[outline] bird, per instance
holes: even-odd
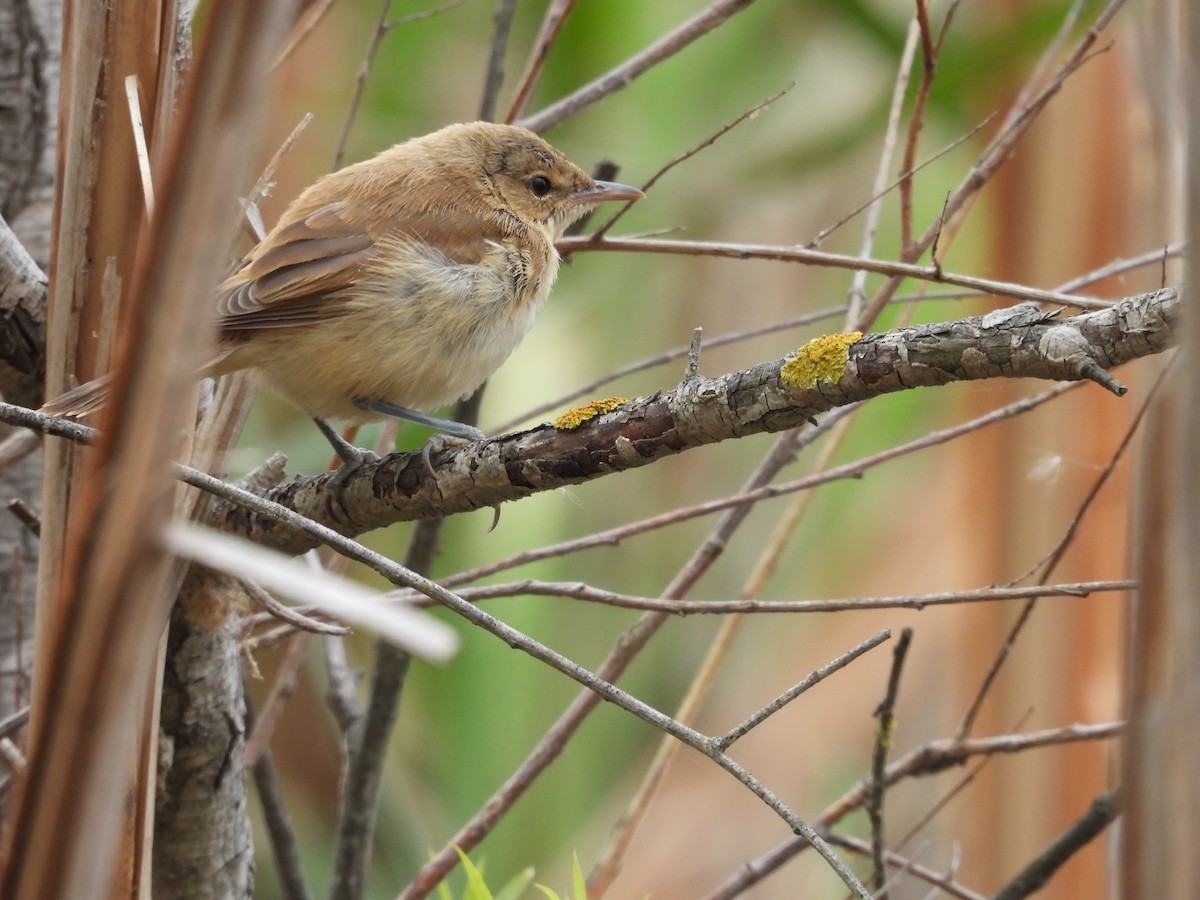
[[[431,448],[485,437],[477,428],[428,413],[475,391],[500,367],[528,332],[557,277],[560,259],[554,245],[565,229],[604,201],[632,201],[646,196],[637,187],[594,179],[536,133],[515,125],[473,122],[454,124],[397,145],[320,178],[291,202],[274,226],[219,285],[213,298],[219,350],[199,374],[209,378],[251,368],[272,388],[310,415],[344,462],[335,477],[338,483],[374,455],[345,441],[329,421],[358,424],[390,417],[420,423],[443,436],[427,444],[422,454],[429,469]],[[55,415],[81,415],[102,404],[107,384],[93,381],[67,392],[41,409]]]

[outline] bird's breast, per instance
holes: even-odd
[[[416,242],[387,254],[359,283],[336,299],[341,313],[313,326],[259,333],[257,366],[274,386],[315,416],[351,421],[367,418],[352,402],[358,397],[378,399],[402,406],[425,409],[437,408],[473,392],[505,361],[527,333],[552,287],[560,263],[552,245],[491,241],[477,262],[457,263],[431,247]],[[298,372],[294,362],[299,357],[308,361]]]

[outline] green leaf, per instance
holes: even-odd
[[[573,884],[574,900],[587,900],[587,889],[586,882],[579,863],[577,852],[573,852],[572,880]]]
[[[534,875],[534,867],[528,867],[515,875],[496,893],[495,900],[518,900],[532,882]]]
[[[464,900],[494,900],[493,896],[485,883],[481,869],[476,867],[461,849],[455,846],[456,852],[459,856],[467,879],[467,889],[464,895]]]

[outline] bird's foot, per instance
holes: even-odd
[[[380,457],[372,451],[358,447],[348,441],[335,429],[322,419],[314,419],[316,425],[329,442],[343,463],[326,484],[327,489],[339,496],[342,488],[349,477],[362,466],[378,461]]]
[[[476,427],[452,420],[434,416],[384,401],[368,398],[356,398],[354,402],[360,409],[377,414],[405,420],[431,428],[441,433],[434,435],[426,442],[421,451],[421,456],[427,470],[432,475],[434,471],[432,463],[432,454],[441,452],[449,447],[485,439],[486,435]]]

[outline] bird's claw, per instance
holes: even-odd
[[[471,436],[463,435],[454,435],[442,433],[432,435],[421,448],[421,457],[427,471],[432,476],[435,472],[432,462],[432,454],[439,453],[451,447],[460,446],[485,438],[484,433],[472,428],[477,434]],[[470,426],[460,426],[465,429]]]

